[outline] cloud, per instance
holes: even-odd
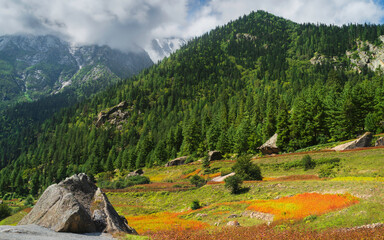
[[[306,22],[334,24],[339,25],[347,23],[380,23],[384,14],[383,6],[379,2],[370,0],[242,0],[104,0],[0,0],[0,35],[20,33],[41,34],[53,34],[75,43],[82,44],[107,44],[114,48],[125,49],[132,49],[137,45],[144,46],[152,39],[172,36],[188,38],[200,35],[219,25],[222,25],[243,15],[261,9],[300,23]]]
[[[210,0],[196,15],[193,24],[186,28],[185,35],[190,36],[197,32],[202,33],[208,31],[218,25],[222,25],[243,15],[248,14],[252,11],[260,10],[264,10],[276,15],[286,18],[299,23],[322,23],[340,25],[351,23],[380,23],[384,15],[384,11],[383,7],[378,1],[366,0],[276,0]]]
[[[15,34],[19,33],[42,34],[54,34],[78,44],[94,43],[99,44],[107,44],[113,47],[122,49],[129,48],[150,38],[153,32],[162,27],[183,23],[187,13],[187,0],[145,0],[141,1],[131,0],[33,0],[0,0],[0,34]]]

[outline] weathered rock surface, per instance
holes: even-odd
[[[187,161],[188,156],[183,156],[172,160],[165,164],[165,167],[176,166],[185,164],[186,159]]]
[[[212,151],[208,152],[208,157],[209,161],[222,160],[223,158],[222,153],[218,151]]]
[[[126,111],[128,107],[128,103],[124,101],[117,105],[107,110],[104,110],[99,113],[95,124],[98,128],[107,122],[111,123],[113,125],[117,125],[127,118],[129,117],[129,112]]]
[[[377,139],[375,143],[375,146],[384,146],[384,137],[381,137]]]
[[[333,148],[332,149],[336,151],[348,150],[353,149],[367,147],[369,147],[371,143],[373,135],[369,132],[366,132],[366,133],[357,139],[353,141],[339,145]]]
[[[58,184],[54,184],[48,187],[44,192],[30,213],[19,222],[19,225],[35,224],[41,226],[52,229],[57,232],[71,232],[76,233],[99,232],[106,232],[110,233],[119,232],[123,232],[137,234],[133,228],[129,227],[125,218],[118,215],[106,196],[85,174],[81,173],[73,176],[64,180]]]
[[[222,182],[227,178],[231,176],[233,176],[236,174],[233,172],[224,176],[219,176],[212,179],[210,180],[213,182]]]
[[[5,226],[0,226],[0,240],[64,240],[62,239],[69,240],[113,240],[114,238],[110,235],[106,233],[97,233],[79,234],[59,232],[56,232],[50,229],[36,225],[9,226],[3,225]]]
[[[278,134],[276,132],[270,139],[261,146],[259,148],[263,154],[274,154],[279,153],[280,149],[278,148],[277,143]]]

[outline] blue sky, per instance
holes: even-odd
[[[139,0],[16,0],[0,0],[0,27],[0,35],[21,33],[38,34],[54,34],[74,43],[83,44],[107,44],[113,47],[122,49],[132,47],[135,43],[143,46],[149,43],[153,38],[176,37],[188,38],[200,35],[218,26],[226,23],[252,11],[263,10],[299,23],[309,22],[341,25],[349,23],[384,23],[384,0]]]

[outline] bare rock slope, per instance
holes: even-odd
[[[135,230],[128,226],[126,219],[117,213],[105,195],[85,174],[81,173],[68,178],[58,184],[54,184],[48,187],[42,195],[30,213],[19,222],[19,225],[34,224],[51,229],[58,232],[88,233],[91,232],[109,232],[107,233],[123,232],[137,234]]]

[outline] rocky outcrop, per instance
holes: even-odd
[[[133,228],[129,227],[125,218],[118,215],[106,196],[86,175],[82,173],[71,177],[64,180],[58,184],[54,184],[48,187],[44,192],[30,213],[19,222],[20,225],[34,224],[48,228],[58,232],[71,232],[76,233],[99,232],[109,232],[107,233],[123,232],[137,234]]]
[[[144,173],[145,172],[141,169],[138,169],[134,171],[129,173],[126,177],[129,177],[143,175]]]
[[[185,164],[186,159],[187,161],[188,156],[183,156],[172,160],[165,164],[165,167],[176,166]]]
[[[278,134],[276,132],[270,139],[261,146],[260,145],[259,150],[264,154],[275,154],[279,153],[280,149],[278,148],[277,143]]]
[[[117,125],[118,124],[122,121],[129,117],[129,112],[125,111],[128,107],[128,106],[127,102],[123,101],[117,105],[107,110],[104,110],[99,113],[95,124],[98,128],[99,127],[103,125],[107,122],[108,122],[113,125]]]
[[[366,66],[371,70],[374,71],[377,69],[381,68],[381,70],[384,70],[384,48],[381,46],[377,46],[368,42],[368,41],[362,42],[364,41],[357,41],[358,48],[354,51],[347,51],[346,54],[347,56],[350,60],[353,65],[355,65],[355,69],[361,71],[362,68]],[[380,36],[379,38],[383,43],[384,37],[384,36]]]
[[[208,157],[209,161],[222,160],[223,158],[222,153],[218,151],[209,151],[208,153]]]
[[[384,137],[381,137],[377,139],[375,143],[375,146],[384,146]]]
[[[354,149],[359,148],[368,147],[372,144],[371,143],[373,137],[372,133],[368,132],[366,132],[366,133],[357,139],[353,141],[342,144],[331,149],[337,151],[338,151]]]

